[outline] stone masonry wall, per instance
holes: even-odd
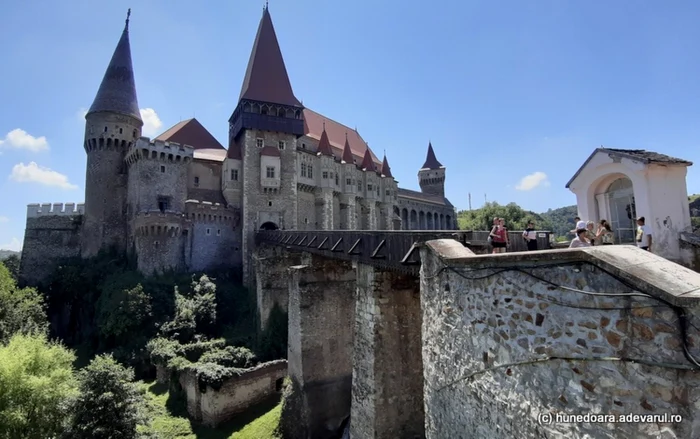
[[[579,250],[555,250],[530,253],[476,256],[452,240],[430,241],[422,251],[421,281],[423,357],[425,380],[426,438],[510,438],[514,437],[621,438],[700,438],[700,372],[684,355],[680,318],[669,302],[688,313],[687,341],[690,355],[700,359],[698,327],[700,323],[700,275],[660,257],[629,246],[610,246]],[[565,423],[557,414],[594,414],[612,415],[682,415],[682,422]],[[642,293],[652,295],[610,296],[610,294]]]
[[[45,281],[56,265],[61,259],[79,256],[81,249],[81,229],[82,215],[69,216],[61,215],[27,218],[27,222],[20,265],[20,283],[30,285],[37,285]]]
[[[277,360],[265,363],[241,372],[241,374],[227,379],[217,391],[208,385],[201,395],[201,405],[202,423],[211,427],[215,427],[231,419],[236,415],[277,394],[282,391],[282,381],[287,373],[287,360]]]
[[[350,414],[352,370],[354,298],[356,285],[355,280],[356,274],[350,262],[328,259],[314,255],[303,255],[303,259],[308,260],[308,265],[291,267],[289,273],[289,311],[288,369],[292,387],[291,395],[286,398],[282,413],[281,426],[285,439],[323,438],[333,437]]]
[[[256,248],[253,258],[255,268],[257,308],[260,329],[265,329],[272,308],[277,304],[284,312],[288,311],[289,283],[288,271],[289,267],[302,264],[301,253],[289,251],[282,247],[262,243]]]
[[[354,438],[405,438],[424,437],[423,366],[421,356],[421,312],[419,280],[413,276],[383,270],[357,263],[357,293],[355,315],[355,331],[353,343],[353,363],[351,423],[350,435]]]

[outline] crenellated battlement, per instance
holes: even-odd
[[[83,215],[85,211],[85,203],[41,203],[43,204],[35,203],[27,205],[27,218],[32,218],[44,216],[68,216]]]
[[[179,163],[180,162],[187,163],[193,159],[194,147],[187,145],[182,145],[178,143],[155,140],[151,141],[148,137],[142,137],[137,140],[135,144],[128,149],[125,160],[128,165],[130,166],[139,160],[148,159]]]
[[[134,230],[137,236],[165,236],[176,237],[180,235],[188,222],[184,214],[180,212],[153,210],[136,212],[134,219]]]
[[[234,224],[234,227],[240,222],[240,208],[226,206],[219,203],[214,203],[206,201],[192,200],[186,200],[185,204],[186,208],[186,214],[189,219],[193,221],[210,222],[229,222]]]

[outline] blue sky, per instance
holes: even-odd
[[[418,189],[416,172],[424,160],[428,141],[432,141],[438,158],[447,168],[447,196],[459,209],[467,208],[469,192],[475,209],[485,201],[516,202],[527,209],[539,211],[576,203],[574,196],[563,186],[597,145],[651,150],[700,162],[700,57],[695,46],[700,39],[700,3],[689,1],[672,2],[541,0],[408,2],[396,0],[371,1],[271,0],[270,9],[295,94],[310,108],[357,129],[379,156],[386,149],[393,172],[402,187]],[[29,0],[3,4],[3,24],[0,28],[0,140],[0,248],[18,248],[23,237],[28,202],[83,202],[86,158],[82,145],[85,109],[89,107],[121,32],[127,8],[132,7],[130,33],[139,102],[146,115],[146,134],[156,135],[179,121],[195,116],[226,146],[227,120],[235,106],[263,5],[263,1],[218,1],[199,4],[180,0],[152,0],[145,2],[73,0],[60,2]],[[700,173],[692,166],[687,177],[689,193],[700,192]],[[542,178],[531,178],[521,187],[521,178],[534,174]]]

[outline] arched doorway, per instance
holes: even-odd
[[[273,222],[269,221],[264,223],[260,226],[261,231],[262,230],[277,230],[280,228]]]
[[[620,177],[611,183],[605,193],[605,198],[607,202],[610,215],[610,224],[614,232],[616,243],[634,243],[635,223],[636,213],[633,184],[629,178],[625,177]]]

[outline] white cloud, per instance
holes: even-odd
[[[22,243],[18,238],[14,237],[13,237],[9,243],[1,244],[0,245],[0,249],[3,250],[9,250],[18,252],[21,251],[22,247]]]
[[[14,181],[23,183],[28,182],[32,182],[42,184],[48,186],[58,187],[62,189],[77,189],[76,185],[69,183],[67,176],[47,168],[38,166],[35,162],[31,162],[27,165],[20,163],[14,166],[10,175],[9,179]]]
[[[153,108],[140,109],[140,114],[144,124],[142,128],[142,135],[150,137],[153,137],[159,134],[162,126],[162,122],[156,112]],[[76,113],[76,118],[80,121],[84,123],[86,114],[89,111],[84,108],[80,108]]]
[[[156,136],[159,132],[162,125],[162,122],[154,109],[150,108],[140,109],[141,117],[144,123],[142,130],[142,135],[150,137]]]
[[[0,223],[5,223],[9,222],[9,218],[4,216],[0,216]]]
[[[516,190],[523,191],[528,191],[540,186],[546,187],[550,185],[547,175],[543,172],[538,171],[523,177],[515,187]]]
[[[76,113],[76,117],[79,121],[84,123],[85,121],[85,117],[87,114],[88,110],[84,108],[81,107]]]
[[[4,139],[0,139],[0,148],[7,148],[22,149],[34,152],[49,150],[49,145],[45,136],[35,137],[23,130],[18,128],[8,132]]]

